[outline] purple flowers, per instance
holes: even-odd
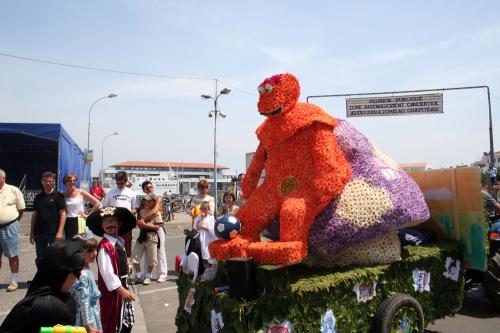
[[[339,120],[339,125],[334,131],[339,147],[351,166],[352,172],[352,177],[341,196],[330,203],[316,218],[309,232],[309,255],[321,260],[331,261],[345,249],[378,237],[412,222],[426,221],[429,217],[429,212],[423,196],[417,184],[402,170],[375,147],[359,132],[344,120]],[[373,204],[376,197],[377,205]]]

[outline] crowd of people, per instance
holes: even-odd
[[[38,332],[40,327],[61,324],[83,326],[89,332],[130,332],[134,323],[133,294],[129,289],[128,283],[151,284],[154,267],[158,271],[157,283],[167,281],[167,263],[165,249],[165,234],[162,215],[162,198],[154,193],[153,183],[146,181],[141,185],[145,195],[138,204],[135,192],[127,187],[128,179],[126,172],[120,171],[115,174],[116,186],[106,193],[95,178],[89,192],[77,187],[78,177],[72,172],[62,178],[66,189],[62,192],[54,190],[55,176],[52,172],[44,172],[41,177],[42,191],[35,196],[30,228],[30,242],[35,245],[37,271],[29,286],[26,296],[13,308],[0,327],[0,332]],[[0,260],[3,253],[8,259],[13,277],[6,291],[12,292],[18,289],[19,277],[19,223],[25,209],[25,203],[21,191],[14,186],[6,184],[6,172],[0,168]],[[213,264],[207,245],[216,238],[214,231],[215,219],[226,214],[234,214],[239,209],[236,205],[236,186],[223,195],[224,204],[214,212],[214,198],[208,194],[208,181],[203,179],[198,182],[198,195],[192,199],[192,231],[200,234],[203,264],[209,266]],[[132,251],[132,229],[137,226],[140,230]],[[98,271],[97,282],[89,266],[97,260]],[[131,272],[129,263],[133,264],[135,272],[132,279],[128,278]],[[90,204],[89,209],[85,209],[85,203]],[[101,237],[99,243],[95,236]]]

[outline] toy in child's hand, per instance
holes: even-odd
[[[216,236],[228,240],[235,238],[239,234],[241,229],[241,225],[239,219],[235,216],[230,214],[226,214],[216,221],[214,229]]]

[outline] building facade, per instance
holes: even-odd
[[[150,180],[155,187],[156,194],[189,194],[193,195],[197,193],[197,184],[200,179],[206,179],[209,183],[209,191],[213,191],[214,177],[214,171],[213,164],[205,163],[175,162],[126,161],[109,166],[101,171],[101,178],[103,183],[103,187],[109,188],[114,186],[114,175],[119,171],[125,171],[129,176],[129,180],[132,184],[132,188],[138,193],[142,193],[141,185],[143,181]],[[225,191],[230,184],[233,174],[228,174],[229,168],[217,164],[217,191]]]

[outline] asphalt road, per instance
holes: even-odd
[[[148,286],[139,285],[134,287],[134,291],[138,297],[136,304],[138,316],[133,332],[163,332],[167,333],[176,332],[175,323],[175,316],[178,304],[177,290],[175,282],[176,276],[174,269],[175,256],[183,251],[184,238],[183,229],[189,227],[191,221],[189,216],[185,214],[177,214],[175,222],[166,225],[167,240],[166,244],[167,258],[169,266],[169,279],[163,283],[154,282]],[[479,287],[468,293],[464,299],[464,306],[455,316],[442,319],[427,327],[426,333],[464,333],[468,332],[487,333],[499,332],[500,323],[500,312],[496,311],[488,302],[483,295],[482,288]],[[20,288],[16,292],[8,293],[4,291],[10,280],[10,272],[7,259],[2,257],[2,267],[0,271],[0,322],[2,322],[13,306],[24,297],[27,287],[26,281],[32,279],[36,270],[34,263],[35,255],[35,249],[29,242],[28,234],[29,230],[30,213],[26,213],[21,225],[20,280]]]

